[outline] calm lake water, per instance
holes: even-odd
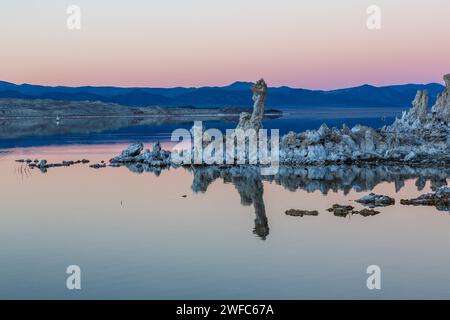
[[[450,298],[450,214],[432,207],[400,206],[400,199],[415,197],[447,183],[447,168],[423,168],[358,167],[298,168],[297,172],[284,171],[278,176],[261,179],[252,175],[231,176],[212,171],[190,171],[183,168],[166,170],[157,175],[139,167],[91,169],[88,164],[49,169],[47,173],[28,169],[22,164],[14,161],[19,158],[46,159],[50,162],[87,158],[92,162],[107,161],[131,142],[144,141],[150,145],[156,139],[163,140],[163,147],[171,147],[167,140],[170,125],[124,128],[107,132],[56,134],[38,137],[12,137],[1,139],[0,166],[1,221],[0,226],[0,298],[125,299],[300,299],[327,298]],[[283,131],[317,127],[323,122],[352,125],[352,121],[382,125],[391,123],[377,115],[364,117],[354,113],[332,116],[328,113],[301,117],[293,115],[267,122],[266,127],[281,127]],[[352,201],[371,192],[395,197],[396,205],[378,209],[380,214],[367,217],[356,215],[339,217],[325,210],[335,203],[352,205],[359,209],[363,207]],[[82,290],[66,290],[66,268],[70,265],[80,265],[82,275]],[[377,264],[381,269],[381,290],[368,290],[366,267]],[[319,210],[319,216],[290,217],[284,214],[287,209]],[[220,124],[231,127],[233,123]]]

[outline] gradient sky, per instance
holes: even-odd
[[[410,83],[442,82],[442,75],[450,72],[450,0],[317,0],[313,1],[293,0],[138,0],[117,1],[109,0],[15,0],[2,2],[0,13],[0,79],[17,83],[29,83],[51,85],[100,85],[164,87],[183,86],[225,85],[237,80],[253,81],[263,76],[271,86],[288,85],[294,87],[325,89],[353,86],[367,83],[375,85]],[[72,4],[80,5],[82,12],[82,28],[78,32],[66,29],[66,7]],[[372,3],[382,8],[382,28],[378,32],[366,28],[367,8]]]

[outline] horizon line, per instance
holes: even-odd
[[[228,84],[220,85],[189,86],[172,86],[168,87],[156,86],[129,86],[107,85],[56,85],[38,84],[23,82],[25,83],[19,83],[3,80],[0,79],[0,83],[5,83],[14,85],[19,86],[29,85],[30,86],[36,86],[56,88],[60,87],[65,88],[110,88],[133,89],[173,89],[182,88],[189,89],[212,88],[222,88],[231,86],[238,83],[244,83],[253,84],[256,82],[249,81],[245,81],[237,80]],[[407,83],[401,83],[381,85],[378,86],[367,83],[362,83],[364,84],[348,87],[340,87],[332,89],[314,89],[303,87],[292,87],[287,85],[275,86],[267,86],[270,88],[285,88],[305,90],[312,91],[332,91],[350,89],[362,87],[367,86],[378,88],[390,87],[394,86],[415,85],[432,85],[436,84],[445,87],[445,84],[438,82],[418,83],[412,82]]]

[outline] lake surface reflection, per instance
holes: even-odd
[[[401,298],[450,298],[450,254],[450,214],[432,207],[400,206],[400,199],[415,197],[446,184],[450,175],[450,167],[339,166],[282,168],[276,176],[260,176],[257,171],[248,168],[220,169],[215,167],[170,169],[159,172],[139,165],[95,170],[83,164],[60,168],[50,168],[47,173],[29,169],[14,160],[21,158],[44,159],[53,162],[86,158],[94,162],[106,161],[123,149],[126,144],[97,144],[89,145],[51,146],[8,149],[0,153],[1,199],[0,250],[1,261],[0,298],[127,299],[222,299]],[[366,217],[359,215],[336,216],[325,210],[335,203],[352,205],[359,209],[364,208],[353,201],[370,192],[392,196],[396,201],[395,205],[377,209],[381,214]],[[82,291],[66,290],[66,267],[72,264],[80,265],[82,272]],[[380,265],[382,272],[382,290],[369,291],[366,286],[366,267],[373,264]],[[319,216],[292,217],[284,213],[289,209],[318,210]]]
[[[176,129],[181,128],[190,129],[195,121],[202,121],[207,128],[217,128],[223,132],[230,128],[235,128],[239,119],[237,115],[224,117],[210,116],[158,117],[103,117],[63,119],[57,122],[53,119],[22,119],[14,120],[0,119],[0,149],[20,147],[55,145],[102,144],[122,142],[166,140],[170,140],[171,133]],[[402,108],[337,108],[315,107],[296,110],[292,109],[282,110],[282,116],[267,116],[264,121],[264,127],[268,129],[279,129],[281,134],[285,134],[291,130],[300,132],[309,129],[318,129],[322,123],[326,123],[329,127],[336,126],[340,127],[344,123],[351,127],[357,124],[362,124],[378,128],[384,125],[392,123],[395,117],[401,116]]]

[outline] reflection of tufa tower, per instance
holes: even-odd
[[[236,188],[240,196],[242,205],[248,206],[253,204],[255,212],[255,226],[253,232],[263,240],[265,240],[269,233],[269,226],[266,214],[263,196],[264,191],[261,176],[250,171],[248,172],[244,172],[236,176],[227,177],[228,181],[231,181]]]
[[[194,177],[191,188],[194,193],[200,192],[204,193],[212,182],[217,179],[222,178],[225,183],[231,183],[234,185],[240,196],[241,204],[245,206],[249,206],[253,205],[255,212],[255,224],[253,232],[263,240],[265,240],[269,233],[269,224],[266,214],[263,196],[264,192],[262,178],[258,171],[251,168],[244,168],[241,170],[233,170],[233,168],[226,169],[213,166],[211,167],[191,167],[188,169],[192,172]]]

